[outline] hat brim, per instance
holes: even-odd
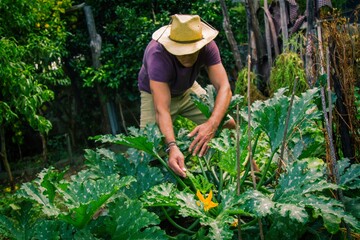
[[[194,53],[202,48],[211,41],[218,35],[218,31],[201,22],[202,26],[202,30],[203,38],[200,40],[195,42],[187,43],[182,43],[174,41],[170,39],[170,33],[171,25],[167,25],[160,28],[153,33],[152,38],[160,43],[165,47],[167,51],[174,55],[185,55]]]

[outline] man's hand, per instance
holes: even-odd
[[[178,175],[184,177],[186,177],[186,169],[184,163],[184,156],[180,150],[176,145],[174,145],[169,148],[169,155],[168,166]]]
[[[213,123],[209,121],[206,122],[196,127],[193,131],[189,133],[189,137],[195,137],[189,147],[189,151],[192,152],[193,156],[197,155],[199,153],[200,158],[201,157],[206,154],[207,150],[208,150],[209,146],[207,145],[209,142],[214,136],[217,129]]]

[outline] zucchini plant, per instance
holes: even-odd
[[[287,89],[280,89],[270,100],[254,102],[251,106],[251,129],[248,129],[247,118],[248,110],[245,106],[238,112],[240,120],[238,130],[221,129],[212,140],[208,153],[202,157],[192,156],[188,149],[191,140],[187,135],[194,125],[183,119],[175,124],[178,144],[186,158],[187,178],[180,178],[167,165],[167,156],[164,150],[165,145],[161,133],[155,124],[149,124],[144,129],[129,128],[129,134],[107,135],[97,136],[92,138],[103,144],[101,148],[85,151],[85,169],[68,177],[66,171],[59,171],[53,168],[44,169],[34,181],[23,184],[17,195],[21,201],[13,211],[18,213],[26,211],[30,215],[27,221],[16,218],[22,214],[10,216],[0,215],[0,231],[6,232],[6,236],[11,239],[27,239],[51,236],[47,238],[128,239],[232,239],[241,234],[242,239],[260,239],[260,225],[266,239],[326,239],[345,235],[344,222],[354,236],[360,235],[359,210],[360,166],[345,159],[338,161],[340,180],[338,185],[331,182],[327,172],[327,165],[322,159],[325,151],[324,140],[320,127],[322,119],[316,105],[318,94],[316,89],[309,90],[294,99],[289,116],[290,100],[284,93]],[[204,99],[195,97],[196,104],[204,113],[211,112],[215,92],[207,88],[209,94]],[[259,168],[255,174],[255,187],[251,177],[247,131],[251,131],[251,153]],[[242,102],[242,97],[234,96],[227,114],[235,114],[235,107]],[[118,144],[128,147],[125,151],[116,153],[107,148],[107,144]],[[282,159],[285,168],[277,177],[276,173],[281,149],[285,149]],[[345,202],[338,201],[334,195],[339,188],[343,191]],[[287,123],[288,131],[283,131]],[[33,230],[24,232],[24,228]]]

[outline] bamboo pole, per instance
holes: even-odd
[[[236,177],[237,185],[237,193],[238,197],[240,194],[241,186],[240,175],[241,177],[241,172],[240,147],[240,109],[239,104],[237,104],[236,109],[236,152],[237,172],[237,179]],[[241,229],[241,214],[237,215],[238,225],[237,224],[238,236],[238,240],[242,240]]]
[[[247,92],[248,114],[248,144],[249,160],[253,185],[253,187],[256,191],[256,179],[254,171],[254,161],[252,155],[251,135],[251,57],[249,53],[248,58],[248,73]],[[263,228],[262,225],[261,218],[258,219],[258,220],[260,235],[261,240],[264,240]]]

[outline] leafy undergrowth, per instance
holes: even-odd
[[[145,129],[130,128],[128,134],[98,136],[93,139],[104,144],[119,144],[127,147],[127,151],[116,153],[105,147],[85,151],[85,169],[65,179],[66,170],[57,170],[51,167],[44,169],[35,180],[23,184],[16,193],[1,201],[4,205],[0,217],[0,236],[5,239],[237,239],[239,234],[244,239],[291,239],[343,239],[351,235],[357,237],[360,233],[359,211],[360,165],[351,163],[346,158],[336,162],[341,181],[336,184],[330,181],[327,165],[322,160],[325,150],[323,134],[319,126],[322,120],[316,105],[318,90],[312,89],[295,98],[288,123],[288,132],[284,128],[290,100],[281,88],[270,100],[253,102],[251,112],[252,156],[259,169],[252,178],[248,149],[247,108],[241,110],[242,121],[237,131],[226,129],[219,131],[211,143],[211,148],[204,157],[194,157],[187,150],[191,140],[186,136],[194,125],[185,119],[180,119],[176,124],[177,143],[186,156],[187,178],[179,178],[167,166],[162,135],[156,125],[148,125]],[[194,99],[205,114],[211,112],[215,92],[208,87],[208,95],[203,99]],[[277,175],[281,146],[285,146],[281,172]],[[235,95],[229,109],[229,114],[243,99]],[[344,201],[337,200],[340,192]]]

